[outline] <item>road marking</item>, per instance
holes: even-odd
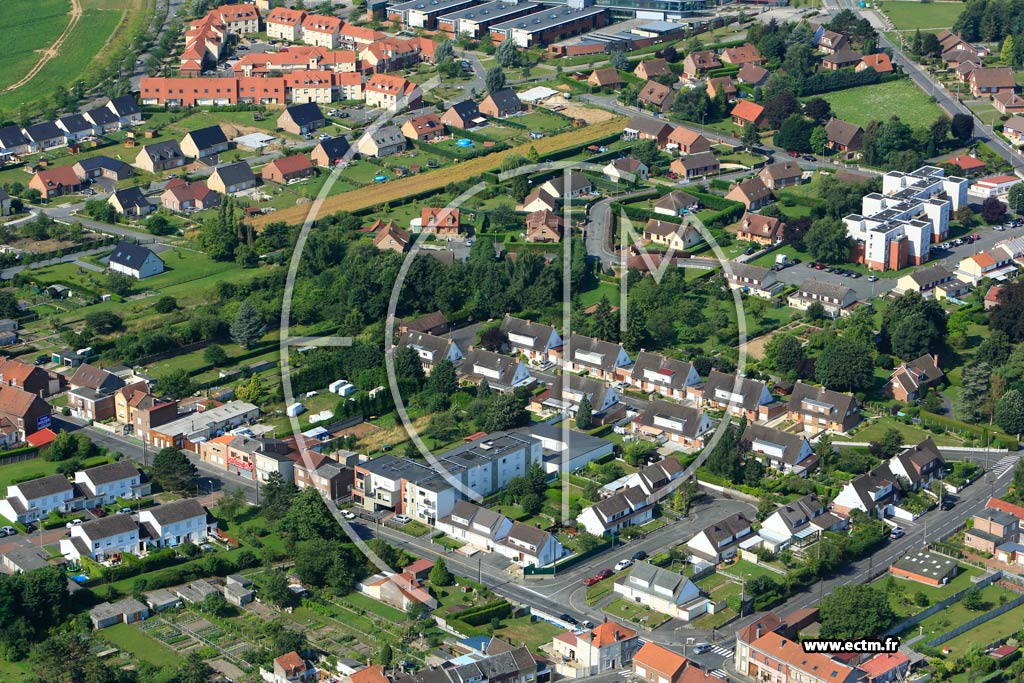
[[[721,655],[725,657],[731,657],[734,655],[734,651],[720,646],[716,646],[712,648],[712,652]]]
[[[1013,468],[1020,456],[1009,455],[1002,458],[993,466],[992,471],[995,475],[997,479],[1002,477]]]
[[[710,675],[723,680],[727,680],[728,676],[726,671],[722,669],[716,669],[709,671]]]

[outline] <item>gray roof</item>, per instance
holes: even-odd
[[[26,136],[31,140],[37,142],[52,139],[65,137],[65,133],[52,120],[31,125],[24,128]]]
[[[109,105],[118,115],[122,117],[140,113],[140,108],[133,95],[127,95],[111,99]]]
[[[946,266],[940,264],[914,271],[909,274],[916,284],[921,287],[933,286],[953,279],[954,275]]]
[[[520,363],[519,358],[481,349],[473,349],[466,354],[458,369],[460,375],[467,376],[477,376],[474,368],[479,367],[489,370],[498,374],[496,378],[489,375],[482,375],[496,388],[503,388],[510,387]]]
[[[330,159],[341,159],[349,152],[350,144],[347,138],[343,136],[340,136],[321,141],[317,144]]]
[[[143,193],[141,187],[134,186],[114,191],[113,195],[121,209],[127,209],[133,207],[149,207],[150,203]],[[136,262],[141,264],[141,261]]]
[[[789,404],[790,410],[802,410],[801,404],[805,401],[812,401],[816,404],[826,405],[830,408],[828,416],[841,418],[857,407],[856,398],[851,394],[839,392],[822,387],[816,387],[798,380],[795,385],[790,396]]]
[[[801,284],[797,293],[798,296],[805,294],[837,299],[843,301],[853,292],[852,288],[839,284],[832,283],[819,280],[810,279],[805,281]]]
[[[33,546],[27,547],[18,547],[4,553],[4,562],[9,565],[14,567],[16,571],[26,572],[46,567],[50,565],[48,554],[40,548]]]
[[[713,152],[708,151],[694,154],[690,154],[683,157],[680,160],[681,165],[687,170],[697,170],[712,167],[716,167],[720,165],[718,160]]]
[[[454,343],[452,339],[429,334],[424,332],[416,332],[408,331],[401,335],[397,344],[397,348],[401,349],[407,346],[411,346],[415,349],[422,349],[428,351],[434,356],[434,360],[437,361],[444,357],[450,347]]]
[[[670,124],[663,120],[654,119],[648,116],[642,116],[639,115],[631,117],[625,126],[625,130],[633,130],[645,134],[657,137],[667,136],[672,133],[673,128]]]
[[[839,119],[833,118],[826,124],[825,128],[828,139],[838,144],[847,146],[853,143],[856,135],[862,131],[859,125],[846,122]]]
[[[682,390],[687,386],[687,379],[690,375],[693,367],[690,362],[668,357],[660,354],[645,351],[641,351],[637,356],[630,372],[634,381],[642,381],[646,371],[650,370],[658,373],[668,379],[667,386],[673,389]]]
[[[552,326],[507,315],[503,319],[500,327],[500,331],[508,335],[513,334],[533,339],[532,351],[542,351],[555,332]]]
[[[99,107],[86,111],[85,115],[97,125],[103,126],[113,124],[119,121],[118,117],[106,107]]]
[[[243,161],[240,161],[230,164],[219,166],[214,169],[214,173],[227,185],[233,185],[241,183],[255,181],[255,176],[251,168],[247,162]]]
[[[109,257],[109,261],[126,267],[136,269],[140,268],[148,257],[155,254],[147,247],[125,241],[120,241],[115,248]],[[130,188],[137,190],[139,188]],[[139,194],[141,197],[141,190]]]
[[[639,424],[645,426],[653,426],[657,417],[666,418],[681,425],[679,429],[672,428],[669,430],[688,438],[697,438],[700,434],[702,411],[693,405],[686,405],[653,398],[636,419]],[[678,466],[679,462],[672,457],[650,466],[652,468],[662,466],[662,463],[673,462]],[[657,425],[662,429],[670,429],[662,425]],[[645,471],[641,470],[641,477]]]
[[[92,130],[92,125],[80,114],[71,114],[59,118],[58,120],[67,131],[74,133]]]
[[[198,500],[194,499],[183,499],[155,506],[147,509],[152,515],[155,520],[162,525],[170,524],[199,516],[206,516],[206,510]]]
[[[771,270],[758,266],[746,263],[742,263],[733,261],[729,263],[728,267],[725,272],[726,278],[735,281],[749,280],[752,284],[764,284],[766,280],[777,280],[777,278]]]
[[[52,495],[72,490],[73,486],[69,480],[63,474],[56,474],[18,483],[17,486],[25,499],[30,500]]]
[[[25,136],[21,129],[17,126],[12,125],[6,127],[0,128],[0,147],[12,148],[27,144],[28,140]]]
[[[752,526],[752,521],[741,513],[736,513],[708,526],[701,530],[698,535],[703,534],[717,546],[723,540],[730,537],[735,538],[742,532]]]
[[[568,347],[568,351],[572,353],[573,357],[566,359],[579,364],[600,368],[607,371],[615,369],[618,357],[623,348],[621,344],[611,342],[574,333],[570,335],[568,343],[564,348]],[[577,354],[581,351],[585,353],[600,355],[600,363],[595,363],[578,357]]]
[[[290,105],[286,110],[293,122],[298,125],[302,126],[325,120],[324,115],[316,103],[304,103],[306,104]]]
[[[606,521],[620,513],[626,513],[620,519],[647,507],[649,503],[643,491],[638,486],[632,486],[594,504],[593,508],[602,521]]]
[[[556,376],[550,386],[550,397],[562,402],[565,391],[565,381],[568,377],[568,389],[574,392],[578,392],[589,396],[593,411],[598,412],[604,401],[609,388],[605,383],[589,377],[584,377],[570,373]]]
[[[536,550],[541,549],[548,541],[551,537],[551,533],[522,522],[515,521],[506,537],[506,545],[510,545],[508,541],[515,539],[526,545],[531,547]]]
[[[703,396],[705,400],[715,400],[715,393],[720,390],[730,393],[739,393],[742,397],[742,408],[746,410],[755,410],[760,404],[760,400],[766,385],[763,381],[746,378],[738,378],[734,375],[729,375],[713,369],[709,374],[703,388]],[[737,389],[736,385],[738,380],[739,384]]]
[[[468,529],[475,525],[481,526],[493,532],[505,516],[497,512],[463,500],[455,503],[449,516],[441,520],[455,526]],[[463,524],[462,520],[468,520]]]
[[[228,140],[222,128],[218,125],[215,125],[191,131],[183,137],[190,138],[199,150],[207,149],[218,145],[227,144]]]
[[[673,190],[660,199],[655,203],[655,207],[673,210],[675,212],[699,204],[699,200],[691,195],[681,191]]]
[[[89,157],[79,160],[77,163],[83,170],[88,171],[98,169],[102,169],[120,172],[126,169],[131,169],[130,165],[120,160],[101,155],[99,156]],[[110,114],[109,110],[104,111]]]
[[[140,471],[132,461],[127,459],[123,459],[112,463],[97,466],[82,471],[83,474],[87,475],[90,481],[95,484],[104,484],[140,476]]]
[[[689,580],[684,576],[678,573],[658,567],[648,562],[637,562],[631,570],[628,580],[631,587],[642,592],[654,592],[657,587],[675,596]],[[650,590],[645,587],[637,584],[650,584]]]
[[[83,533],[90,539],[94,540],[131,532],[138,530],[138,523],[129,515],[110,515],[110,516],[99,518],[82,524],[80,528]]]
[[[522,108],[522,104],[517,95],[511,88],[505,88],[489,94],[489,98],[499,111],[517,111]]]
[[[161,142],[144,146],[143,151],[149,158],[155,161],[160,161],[184,158],[184,155],[177,140],[168,140]]]
[[[751,423],[746,426],[741,439],[752,444],[756,441],[760,441],[778,446],[783,448],[782,462],[791,465],[797,465],[797,458],[807,440],[802,435],[784,431],[758,424]]]

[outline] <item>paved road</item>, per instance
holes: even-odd
[[[141,232],[120,224],[109,224],[93,220],[79,213],[84,209],[84,202],[73,204],[65,204],[42,207],[32,207],[42,211],[53,219],[67,223],[80,223],[85,227],[97,232],[127,238],[143,243],[169,243],[169,238],[155,236],[147,232]]]
[[[91,264],[77,261],[79,258],[86,255],[92,255],[106,251],[110,247],[102,247],[104,248],[93,249],[66,255],[58,258],[48,259],[44,261],[33,262],[27,266],[16,266],[0,270],[0,280],[10,280],[18,273],[28,269],[36,269],[51,265],[55,265],[61,263],[72,263],[77,262],[81,267],[102,272],[102,270]]]
[[[632,192],[610,196],[599,200],[589,207],[588,219],[585,225],[586,241],[586,248],[588,255],[600,258],[602,271],[619,263],[620,257],[611,230],[613,224],[611,206],[613,202],[654,194],[655,188],[645,188]],[[639,230],[642,234],[643,226],[636,226]]]

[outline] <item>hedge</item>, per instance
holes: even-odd
[[[505,599],[499,599],[464,611],[458,614],[457,620],[465,623],[471,626],[481,626],[489,623],[496,617],[500,619],[508,617],[511,614],[512,608],[511,604]]]

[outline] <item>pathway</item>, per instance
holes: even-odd
[[[24,85],[37,75],[42,68],[51,60],[59,55],[61,48],[81,19],[82,11],[80,0],[71,0],[71,15],[69,23],[54,43],[48,48],[44,50],[40,59],[23,78],[4,89],[4,93],[14,90]]]

